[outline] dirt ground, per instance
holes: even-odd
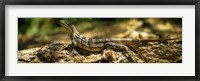
[[[66,43],[62,43],[56,42],[41,47],[29,49],[27,50],[22,50],[18,52],[18,63],[132,63],[132,61],[128,60],[128,59],[123,51],[119,51],[110,49],[106,49],[100,52],[88,52],[77,47],[71,46],[73,45],[67,45]],[[146,44],[142,44],[132,47],[130,47],[132,51],[136,53],[136,56],[133,57],[136,59],[137,63],[181,63],[182,61],[182,48],[181,40],[170,40],[172,41],[160,42],[150,42]]]

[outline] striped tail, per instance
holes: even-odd
[[[140,42],[149,42],[162,41],[175,40],[182,39],[180,38],[169,38],[165,39],[149,39],[145,40],[144,38],[144,40],[140,40]]]

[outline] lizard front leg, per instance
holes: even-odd
[[[105,45],[107,48],[120,49],[124,50],[126,52],[125,56],[126,56],[128,60],[130,60],[134,62],[137,62],[134,56],[136,56],[136,53],[130,50],[126,45],[113,43],[111,42],[106,43]]]

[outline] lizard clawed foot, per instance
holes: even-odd
[[[137,61],[135,57],[137,56],[135,53],[129,50],[130,51],[126,51],[125,55],[127,59],[135,63],[137,63]]]
[[[128,47],[124,45],[123,48],[124,46],[125,51],[125,55],[127,58],[129,60],[135,63],[137,63],[135,56],[136,57],[137,56],[135,52],[131,51]]]
[[[121,49],[125,51],[126,53],[125,52],[125,57],[130,61],[136,63],[137,62],[135,58],[136,54],[129,49],[126,45],[113,43],[111,42],[109,42],[105,44],[107,47],[108,48]]]
[[[139,54],[137,54],[133,51],[132,51],[126,46],[125,48],[126,54],[125,54],[128,59],[133,61],[135,63],[139,63],[137,62],[142,63],[147,62],[145,57],[143,55]]]

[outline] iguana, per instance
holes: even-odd
[[[136,62],[133,56],[136,54],[128,48],[128,45],[132,45],[140,43],[149,42],[155,42],[160,41],[173,40],[180,39],[178,38],[161,39],[150,39],[152,40],[144,39],[143,40],[141,39],[125,38],[108,38],[100,39],[88,38],[79,34],[79,33],[76,29],[74,25],[64,20],[61,20],[60,22],[61,26],[65,27],[67,30],[67,32],[71,41],[73,45],[77,46],[82,49],[88,51],[101,51],[108,48],[115,49],[120,49],[126,51],[128,53],[127,57],[131,57],[129,59],[133,61],[134,62]]]

